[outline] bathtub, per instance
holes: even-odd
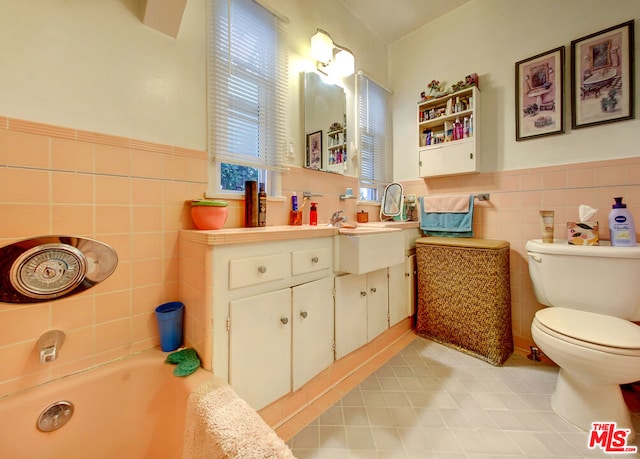
[[[189,376],[182,378],[173,376],[173,365],[163,363],[167,354],[155,349],[147,351],[80,373],[14,394],[0,401],[0,458],[13,459],[45,458],[50,459],[108,459],[181,458],[187,399],[192,390],[213,375],[201,369]],[[67,423],[56,431],[42,432],[36,426],[41,412],[50,405],[63,399],[74,404],[74,411]]]

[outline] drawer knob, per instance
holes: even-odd
[[[371,293],[376,293],[376,289],[377,288],[373,287],[369,290],[371,290]]]
[[[308,315],[309,314],[305,311],[301,311],[300,314],[300,315],[302,318],[306,318]]]
[[[365,291],[361,291],[360,293],[363,297],[367,295],[367,292]]]
[[[312,257],[311,262],[314,263],[318,263],[319,259],[317,256],[313,256],[315,257]]]
[[[259,266],[258,269],[259,272],[264,274],[267,270],[266,266]]]
[[[285,324],[285,326],[288,322],[288,318],[287,317],[283,317],[279,320],[283,323],[281,324]]]

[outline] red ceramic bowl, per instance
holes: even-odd
[[[198,201],[193,201],[191,205],[191,215],[193,223],[196,229],[203,230],[214,230],[222,228],[227,219],[228,213],[227,207],[228,203],[226,201],[210,200],[200,200]]]

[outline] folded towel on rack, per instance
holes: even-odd
[[[426,197],[420,197],[419,200],[421,209],[420,218],[420,228],[425,235],[433,236],[456,237],[473,237],[473,225],[474,195],[468,195],[464,197],[467,204],[467,211],[454,210],[436,211],[430,210],[436,208],[443,208],[431,206]],[[449,207],[449,209],[459,209],[460,205],[456,203],[455,207]]]
[[[443,195],[427,196],[423,197],[423,208],[425,212],[438,212],[461,213],[467,213],[469,210],[469,195]]]

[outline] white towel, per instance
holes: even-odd
[[[424,212],[436,212],[459,213],[467,213],[469,210],[470,195],[442,195],[440,196],[424,196],[423,198]]]
[[[183,459],[295,459],[291,451],[284,442],[244,400],[238,397],[231,387],[217,378],[211,378],[200,385],[189,397],[185,423]]]

